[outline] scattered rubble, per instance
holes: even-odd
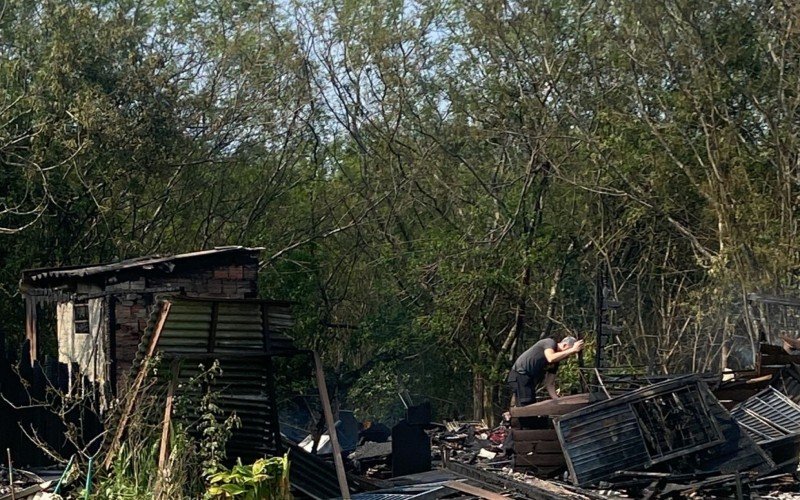
[[[484,421],[473,421],[461,422],[453,421],[444,423],[444,427],[433,434],[432,438],[434,451],[434,458],[442,460],[445,455],[447,459],[469,464],[490,462],[496,465],[508,464],[509,460],[503,446],[509,431],[507,422],[491,430]]]
[[[204,360],[214,358],[226,369],[223,379],[230,387],[219,405],[242,416],[242,425],[227,444],[231,454],[255,457],[290,450],[292,487],[311,498],[330,498],[349,493],[352,498],[518,498],[588,500],[608,498],[745,498],[800,499],[797,473],[800,451],[800,340],[774,332],[758,347],[754,371],[681,376],[606,375],[600,362],[594,371],[600,385],[590,393],[568,396],[511,409],[500,425],[490,428],[484,420],[433,423],[430,403],[413,405],[407,396],[405,417],[391,428],[378,423],[362,427],[350,411],[339,410],[339,424],[334,423],[321,363],[316,353],[297,350],[285,334],[292,323],[289,303],[243,299],[255,289],[256,265],[252,250],[238,247],[114,265],[62,270],[28,271],[22,278],[29,305],[60,302],[63,283],[75,284],[89,274],[101,278],[109,293],[125,288],[126,300],[111,304],[117,319],[91,335],[117,348],[106,372],[91,371],[81,350],[69,353],[78,371],[116,387],[118,372],[159,352],[164,360]],[[282,436],[276,405],[272,358],[293,355],[312,356],[326,422],[298,445]],[[60,498],[47,491],[56,484],[27,471],[0,467],[0,500]],[[173,281],[178,276],[199,293],[213,285],[230,297],[217,299],[180,297],[143,301],[142,294],[170,293],[159,280]],[[27,364],[36,367],[36,308],[29,309]],[[149,310],[151,320],[142,335],[125,344],[113,331],[119,324],[136,331]],[[109,461],[123,438],[125,420],[118,427],[105,460]],[[200,276],[209,265],[219,283],[203,281]],[[188,369],[174,371],[174,381],[185,381],[192,375]],[[63,322],[73,313],[59,309],[56,320]],[[144,289],[145,276],[159,286]],[[51,432],[48,441],[58,441],[62,432]],[[236,254],[238,260],[233,267],[226,260]],[[74,296],[68,304],[81,309]],[[605,338],[601,324],[598,340]],[[337,429],[329,435],[322,428]]]
[[[372,478],[377,478],[382,479],[391,477],[391,464],[392,442],[374,442],[368,441],[361,445],[347,457],[351,464],[354,472]]]
[[[745,391],[748,397],[728,411],[709,386],[707,377],[692,375],[680,377],[661,377],[651,383],[633,380],[625,391],[621,384],[608,394],[581,394],[512,409],[500,425],[491,429],[484,421],[453,421],[432,425],[412,419],[430,438],[431,473],[398,476],[392,473],[393,442],[362,441],[347,457],[348,471],[374,481],[367,489],[379,489],[358,495],[354,498],[402,498],[420,495],[441,498],[494,498],[498,494],[511,498],[592,500],[614,498],[745,498],[800,499],[796,470],[800,451],[800,406],[794,400],[799,394],[787,394],[777,389],[796,379],[775,372],[775,386],[771,386],[772,377],[755,376],[715,385],[714,389]]]
[[[0,500],[51,500],[60,499],[60,496],[48,492],[55,484],[51,481],[46,481],[34,473],[26,471],[21,469],[13,468],[10,475],[13,480],[13,492],[11,485],[8,468],[0,465]]]

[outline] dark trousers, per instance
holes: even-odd
[[[536,402],[536,388],[537,384],[535,379],[525,374],[514,372],[509,379],[508,384],[511,390],[516,397],[516,405],[521,406],[528,405]]]

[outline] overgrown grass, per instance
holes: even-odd
[[[238,464],[230,470],[224,467],[226,443],[239,420],[235,415],[224,415],[216,402],[219,395],[213,388],[214,381],[220,373],[218,363],[200,370],[200,374],[192,379],[186,387],[180,387],[180,394],[175,400],[174,413],[169,432],[168,457],[163,467],[159,467],[159,453],[165,405],[165,383],[152,375],[158,362],[154,361],[147,368],[149,372],[148,383],[136,394],[128,395],[136,398],[136,405],[126,425],[124,442],[116,452],[109,470],[98,471],[91,498],[104,499],[149,499],[153,500],[215,498],[265,498],[286,499],[290,497],[288,482],[288,457],[264,458],[251,465]],[[114,429],[114,422],[107,428]]]

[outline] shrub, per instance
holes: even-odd
[[[288,455],[281,457],[276,457],[260,459],[250,465],[243,465],[240,460],[229,470],[223,470],[211,475],[208,479],[210,484],[205,497],[213,499],[225,499],[254,500],[261,499],[284,500],[292,499],[289,488],[289,464]]]

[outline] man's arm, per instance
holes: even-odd
[[[555,350],[551,348],[545,349],[544,354],[549,364],[550,363],[555,363],[560,361],[571,355],[576,353],[580,351],[584,344],[584,340],[579,340],[570,348],[563,351],[556,352]]]
[[[546,373],[545,378],[545,386],[548,393],[551,399],[556,399],[559,397],[556,391],[555,387],[556,373]]]

